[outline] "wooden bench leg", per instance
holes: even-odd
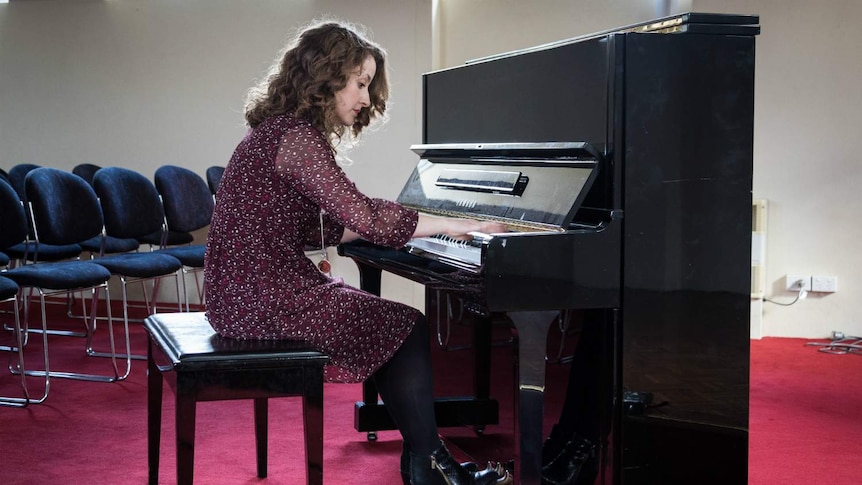
[[[148,348],[148,451],[148,481],[149,485],[157,485],[158,481],[159,458],[160,448],[161,414],[162,403],[163,377],[161,373],[156,366],[152,357],[152,343]]]
[[[303,414],[304,421],[307,481],[308,485],[323,485],[323,367],[305,367],[304,372]]]
[[[182,390],[182,384],[178,383],[176,393],[176,416],[177,458],[177,485],[193,485],[194,459],[195,422],[196,416],[196,400],[192,394]]]
[[[260,478],[266,478],[267,474],[268,424],[268,398],[254,398],[254,418],[257,466],[257,476]]]

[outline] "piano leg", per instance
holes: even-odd
[[[555,311],[527,311],[525,312],[509,312],[508,315],[516,328],[518,341],[516,359],[518,383],[515,393],[514,401],[516,414],[515,429],[519,441],[515,469],[516,483],[523,485],[541,485],[544,403],[547,337],[550,326],[559,312]]]
[[[496,401],[490,399],[491,354],[491,349],[492,319],[489,317],[477,317],[474,322],[473,337],[474,359],[474,396],[477,401],[494,403],[494,413],[493,423],[497,422]],[[484,432],[486,422],[483,417],[477,416],[474,421],[474,430],[480,434]]]

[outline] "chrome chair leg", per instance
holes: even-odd
[[[17,362],[14,367],[10,356],[9,370],[14,374],[19,374],[21,378],[21,386],[23,397],[10,397],[4,396],[0,397],[0,406],[17,407],[26,407],[31,404],[38,404],[43,402],[47,398],[49,386],[49,381],[46,379],[45,391],[41,397],[37,399],[31,399],[26,380],[26,375],[19,370],[24,368],[24,333],[21,327],[20,322],[19,301],[17,297],[10,301],[14,304],[13,315],[14,320],[13,327],[16,347],[0,348],[0,350],[7,350],[11,352],[17,353]],[[45,340],[47,336],[42,336]],[[45,357],[47,360],[47,353]]]
[[[48,369],[47,360],[48,354],[46,333],[44,334],[46,366],[41,370],[24,370],[25,375],[46,377],[46,383],[48,378],[52,377],[99,382],[114,382],[124,380],[129,376],[131,368],[130,347],[130,340],[128,326],[124,324],[124,334],[126,351],[125,360],[125,371],[121,373],[117,361],[119,357],[116,352],[116,347],[108,286],[107,283],[92,289],[93,294],[90,311],[90,317],[88,321],[86,343],[86,351],[87,355],[92,355],[92,340],[95,328],[95,318],[100,291],[104,289],[108,326],[108,334],[113,375],[90,374],[86,373],[52,371]],[[40,290],[40,300],[42,315],[42,329],[47,331],[47,318],[45,304],[45,296],[51,294]]]
[[[111,352],[101,352],[93,350],[88,344],[87,352],[89,356],[98,357],[113,357],[147,361],[147,355],[131,354],[128,336],[128,331],[130,319],[128,310],[130,306],[128,302],[127,285],[139,282],[143,283],[146,279],[140,279],[128,280],[124,277],[120,276],[120,280],[122,292],[123,324],[127,336],[126,341],[126,353],[116,354],[112,347]],[[180,299],[180,288],[176,272],[173,275],[177,292],[178,311],[182,313],[182,302]],[[153,306],[157,300],[157,296],[155,292],[152,296]],[[157,282],[167,276],[156,278]],[[154,285],[154,291],[158,286]]]

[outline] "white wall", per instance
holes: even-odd
[[[190,168],[202,175],[210,165],[225,165],[245,130],[242,108],[245,93],[269,66],[294,29],[325,14],[365,25],[389,54],[392,89],[388,124],[364,137],[363,143],[348,154],[356,163],[347,170],[360,188],[373,196],[395,198],[417,160],[408,147],[421,138],[421,73],[430,70],[431,0],[258,0],[247,2],[232,0],[14,0],[0,6],[0,167],[6,170],[21,162],[68,169],[81,162],[129,167],[151,177],[159,165],[174,164]],[[414,291],[408,286],[395,284],[394,298],[413,302]],[[339,264],[337,268],[350,281],[359,284],[353,264]]]
[[[521,1],[517,0],[436,0],[435,5],[435,47],[434,62],[435,69],[455,66],[469,60],[602,31],[667,15],[672,8],[684,10],[690,0],[548,0]]]
[[[332,0],[257,0],[249,3],[232,0],[60,0],[14,1],[0,6],[0,166],[7,168],[22,162],[68,168],[78,163],[115,164],[134,168],[150,176],[161,164],[174,163],[202,171],[210,165],[225,164],[245,130],[242,109],[245,92],[262,75],[295,28],[326,13],[366,25],[390,54],[393,88],[390,122],[350,156],[363,164],[354,177],[366,190],[388,196],[397,196],[397,190],[376,173],[383,165],[392,176],[409,175],[412,159],[397,163],[420,136],[421,87],[418,78],[430,65],[430,0],[366,0],[359,2]]]

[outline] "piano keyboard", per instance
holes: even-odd
[[[481,237],[469,241],[457,240],[447,236],[441,235],[436,235],[430,237],[416,238],[409,241],[406,245],[411,253],[429,253],[438,259],[462,268],[474,269],[482,265]]]

